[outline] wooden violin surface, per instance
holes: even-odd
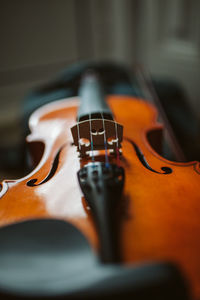
[[[125,186],[121,204],[120,237],[121,252],[123,263],[159,260],[165,260],[174,262],[179,265],[184,274],[188,279],[196,298],[200,296],[200,242],[199,238],[200,230],[200,168],[198,162],[180,163],[169,161],[157,154],[150,145],[147,139],[147,133],[151,130],[162,127],[156,121],[157,113],[154,107],[144,101],[135,98],[122,96],[109,96],[107,100],[118,122],[124,126],[123,153],[119,162],[126,172]],[[39,109],[31,116],[29,124],[31,132],[27,139],[36,153],[41,153],[43,148],[41,142],[45,145],[42,157],[33,156],[33,161],[38,164],[30,174],[20,180],[6,180],[1,183],[0,200],[0,225],[2,226],[30,219],[52,218],[66,220],[76,226],[87,238],[94,249],[98,249],[98,239],[89,208],[85,202],[78,184],[77,171],[91,159],[85,158],[80,161],[76,148],[73,144],[70,129],[75,123],[79,102],[78,97],[66,100],[62,100],[46,105]],[[115,156],[109,156],[110,161],[116,162]],[[102,159],[100,153],[97,159]]]

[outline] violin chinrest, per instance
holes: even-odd
[[[188,299],[185,285],[177,269],[169,264],[161,263],[152,263],[144,265],[130,266],[126,268],[119,265],[103,265],[98,262],[86,239],[75,227],[68,223],[63,221],[46,219],[47,220],[33,220],[11,225],[0,229],[0,295],[10,299],[18,297],[21,299],[29,297],[51,297],[64,296],[66,300],[70,298],[77,299],[81,298],[98,299],[106,299],[112,297],[118,298],[123,297],[127,299],[177,299]]]

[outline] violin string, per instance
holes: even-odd
[[[109,167],[109,162],[108,153],[107,144],[106,135],[105,124],[103,114],[101,111],[101,115],[103,123],[104,137],[104,141],[105,155],[105,163],[106,167]]]
[[[117,157],[117,165],[120,166],[120,161],[119,146],[119,141],[118,137],[117,124],[115,120],[115,132],[117,143],[116,151]]]
[[[80,144],[80,137],[79,124],[79,117],[78,120],[77,126],[78,140],[78,144],[79,152],[81,147]]]
[[[94,153],[93,141],[92,132],[92,127],[91,114],[89,114],[89,118],[90,132],[90,138],[91,148],[92,160],[93,164],[95,162]]]

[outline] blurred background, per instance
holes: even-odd
[[[170,0],[166,1],[152,0],[54,0],[0,0],[0,34],[1,38],[0,57],[0,178],[14,176],[16,168],[5,168],[5,151],[8,155],[7,149],[11,149],[11,163],[18,158],[14,156],[24,134],[21,123],[25,96],[39,86],[44,85],[59,72],[65,69],[73,63],[77,63],[81,61],[110,61],[121,63],[134,73],[135,65],[139,63],[148,69],[153,78],[158,81],[174,82],[183,92],[188,110],[195,121],[193,130],[196,141],[199,136],[200,110],[200,23],[199,13],[200,9],[200,0]]]

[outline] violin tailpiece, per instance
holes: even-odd
[[[96,162],[94,163],[89,163],[79,170],[78,175],[79,184],[84,195],[86,201],[91,210],[92,216],[98,233],[100,245],[100,258],[102,262],[107,263],[120,262],[119,232],[120,224],[119,218],[120,220],[119,212],[120,202],[123,191],[125,176],[124,169],[114,164],[109,164],[108,168],[105,163]]]

